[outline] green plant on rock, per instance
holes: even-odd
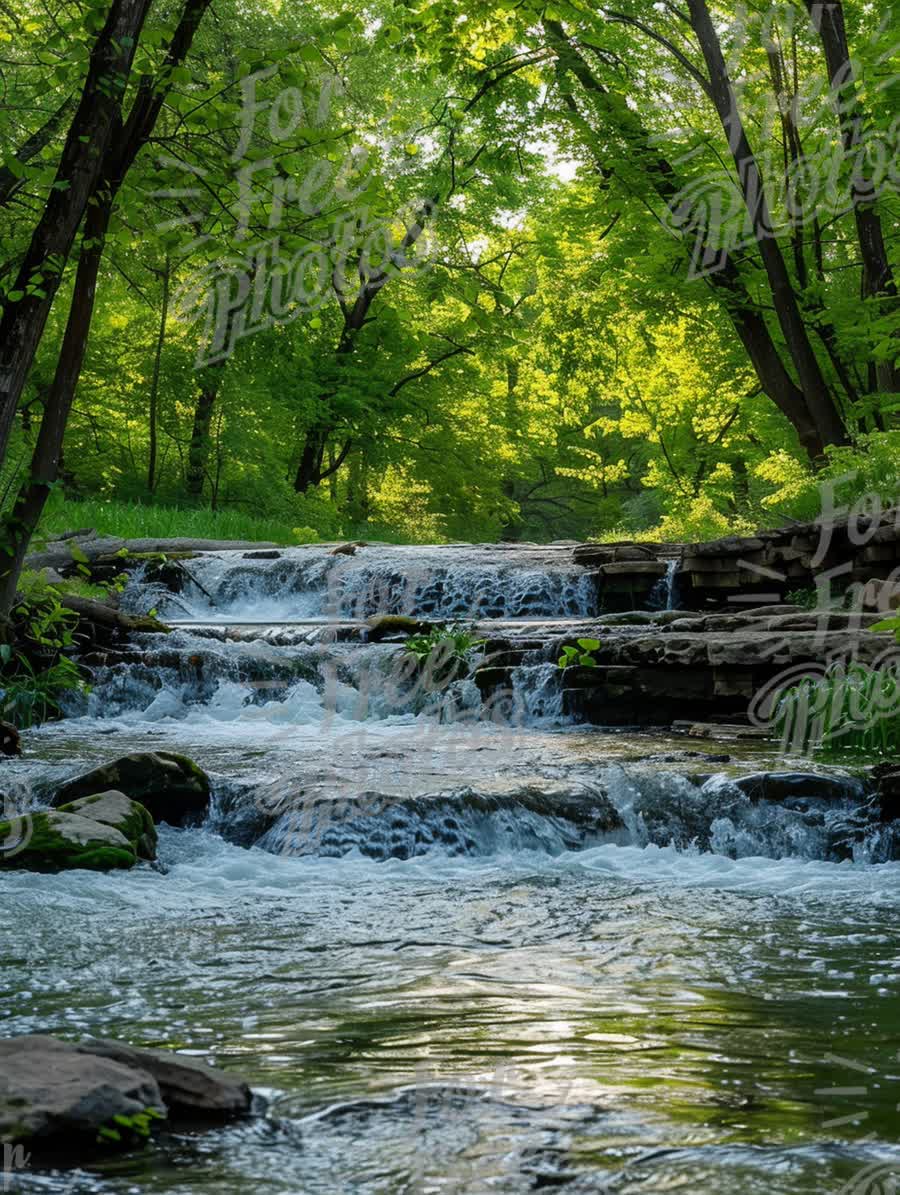
[[[581,638],[576,641],[577,646],[567,645],[562,648],[562,654],[558,660],[558,666],[562,669],[578,666],[592,668],[598,667],[598,662],[594,654],[601,646],[600,640],[589,638]]]
[[[807,677],[777,695],[774,707],[774,722],[778,735],[794,749],[830,752],[839,750],[881,755],[896,754],[900,749],[900,676],[889,667],[873,669],[860,664],[845,665],[838,661],[830,666],[822,677]]]
[[[432,684],[442,687],[463,675],[466,671],[469,654],[477,648],[483,647],[485,640],[476,638],[471,628],[458,624],[452,624],[445,626],[436,626],[426,634],[413,635],[406,640],[404,658],[415,661],[415,666]]]
[[[451,624],[446,626],[437,626],[426,634],[413,635],[408,638],[405,645],[405,654],[413,656],[422,667],[434,656],[439,653],[444,659],[464,662],[471,651],[484,645],[485,640],[476,638],[471,628],[458,624]]]
[[[126,1146],[145,1143],[149,1138],[154,1124],[165,1120],[165,1116],[155,1108],[148,1107],[144,1111],[130,1115],[120,1114],[115,1115],[110,1124],[101,1126],[97,1133],[97,1145]]]

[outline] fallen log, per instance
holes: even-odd
[[[60,593],[59,598],[61,605],[79,615],[79,621],[92,626],[125,633],[139,632],[169,634],[171,629],[154,617],[129,615],[109,605],[99,601],[65,593]]]

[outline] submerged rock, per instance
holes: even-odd
[[[115,790],[138,802],[146,808],[155,822],[167,822],[173,825],[202,820],[208,808],[210,796],[210,782],[205,773],[190,759],[174,753],[161,751],[152,753],[137,753],[119,758],[65,784],[51,803],[57,807],[106,790]]]
[[[82,1054],[76,1047],[42,1034],[0,1041],[0,1142],[48,1148],[62,1146],[95,1148],[107,1133],[118,1132],[116,1117],[166,1116],[158,1083],[147,1071],[122,1065],[112,1059]]]
[[[59,812],[79,815],[115,828],[126,838],[139,858],[152,862],[156,857],[157,835],[154,822],[145,806],[116,791],[108,791],[84,797],[59,807]]]
[[[0,842],[15,842],[15,848],[0,855],[0,868],[53,872],[68,869],[112,870],[133,867],[137,861],[136,848],[116,826],[75,813],[56,810],[36,813],[15,820],[20,829],[10,821],[0,822]]]
[[[374,859],[417,857],[435,849],[449,855],[486,855],[505,850],[542,850],[552,853],[583,848],[623,829],[622,817],[606,792],[599,786],[542,779],[534,783],[499,778],[478,789],[468,786],[416,796],[401,796],[371,791],[343,799],[311,796],[303,789],[280,785],[277,802],[279,817],[257,845],[274,853],[339,857],[355,850]]]

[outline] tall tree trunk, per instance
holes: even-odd
[[[359,525],[367,522],[370,514],[370,508],[368,484],[369,459],[367,451],[363,448],[351,456],[349,466],[347,503],[349,520],[354,524]]]
[[[873,181],[866,176],[861,155],[866,119],[866,115],[859,94],[852,62],[841,0],[806,0],[808,10],[821,39],[824,51],[846,159],[854,168],[851,194],[858,239],[863,265],[863,297],[881,300],[886,308],[897,310],[898,293],[886,247],[883,227],[877,207]],[[894,369],[890,362],[879,362],[876,367],[877,388],[887,391],[900,390],[900,371]]]
[[[11,514],[6,517],[4,532],[6,554],[0,556],[0,619],[7,619],[14,603],[18,581],[30,540],[38,524],[52,486],[57,480],[65,430],[83,363],[95,302],[97,279],[112,208],[112,197],[89,206],[83,237],[83,246],[77,269],[70,310],[54,377],[48,394],[27,480],[21,485]]]
[[[188,452],[188,465],[185,484],[186,490],[191,497],[198,498],[202,495],[203,488],[207,473],[207,465],[211,436],[211,423],[222,375],[222,364],[208,368],[200,388],[195,405],[192,432]]]
[[[320,413],[306,432],[294,483],[295,492],[304,493],[335,473],[341,466],[352,447],[353,439],[348,439],[332,465],[324,468],[324,457],[329,436],[336,430],[329,410],[334,396],[333,391],[320,397]],[[344,322],[337,348],[335,364],[339,373],[344,360],[355,352],[357,336],[367,322],[372,303],[390,279],[390,274],[383,270],[371,276],[363,276],[353,304],[344,308]],[[408,228],[397,253],[398,257],[414,247],[422,235],[427,221],[437,206],[437,199],[424,204],[417,213],[415,222]]]
[[[113,0],[104,26],[92,49],[82,97],[69,130],[56,177],[20,268],[13,291],[22,297],[7,302],[0,324],[0,464],[4,462],[16,411],[67,261],[90,196],[95,191],[113,135],[121,128],[121,106],[137,43],[152,0]]]
[[[753,366],[763,390],[794,427],[804,449],[812,461],[819,460],[824,450],[824,443],[812,419],[802,392],[788,371],[764,317],[751,295],[733,258],[727,253],[721,256],[720,268],[706,275],[706,281],[722,304]],[[609,118],[627,122],[627,128],[620,127],[629,153],[645,172],[653,189],[669,210],[677,225],[683,187],[675,169],[661,153],[636,113],[617,109]],[[563,69],[572,73],[585,91],[605,104],[609,98],[607,90],[594,74],[559,22],[547,19],[544,25]],[[715,255],[709,247],[703,246],[694,254],[711,260]],[[605,177],[610,172],[598,162]]]
[[[165,265],[160,273],[162,280],[162,307],[152,375],[148,415],[149,421],[149,445],[147,487],[150,494],[154,493],[157,477],[158,435],[158,409],[159,387],[162,354],[164,346],[169,305],[170,261],[166,256]]]
[[[95,168],[97,188],[86,196],[82,208],[87,211],[72,306],[35,450],[30,479],[21,489],[11,516],[4,522],[3,533],[6,556],[0,569],[0,622],[8,619],[28,544],[44,506],[49,486],[57,479],[65,430],[83,363],[94,307],[97,278],[111,215],[118,191],[137,154],[150,136],[170,86],[172,70],[183,61],[210,0],[186,0],[182,15],[168,48],[162,77],[142,79],[124,127],[118,108],[114,114],[118,135]],[[94,90],[116,91],[108,79],[99,79]],[[132,55],[143,18],[132,39],[125,38]],[[131,0],[121,0],[112,10],[135,7]],[[113,79],[124,89],[125,77],[120,74]],[[6,429],[7,442],[12,419]],[[71,250],[71,239],[65,254]]]
[[[820,437],[825,444],[845,444],[848,438],[842,417],[826,381],[806,328],[781,249],[772,230],[771,215],[764,182],[741,117],[722,49],[706,0],[688,0],[691,22],[698,39],[709,72],[711,96],[728,140],[757,247],[767,276],[777,317],[786,341],[810,415]]]

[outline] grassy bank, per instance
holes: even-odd
[[[340,522],[331,511],[322,519],[320,526],[294,525],[276,518],[260,517],[234,509],[215,511],[204,508],[97,499],[66,501],[55,497],[48,504],[36,539],[44,541],[73,530],[92,529],[100,534],[130,539],[194,538],[216,540],[242,540],[273,543],[286,546],[323,541],[360,540],[394,543],[422,542],[391,527],[375,523],[356,525]],[[316,513],[307,509],[304,513],[309,517]]]
[[[214,511],[201,508],[181,508],[157,505],[91,499],[82,501],[51,504],[40,527],[40,535],[44,540],[69,531],[91,528],[102,534],[130,539],[143,538],[199,538],[221,540],[269,541],[284,545],[312,542],[318,537],[311,528],[292,528],[286,523],[233,510]]]

